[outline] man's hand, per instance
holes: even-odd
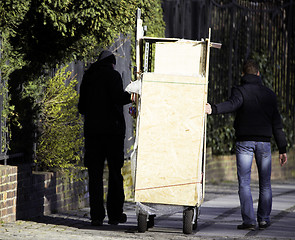
[[[134,118],[138,117],[137,116],[137,111],[136,107],[132,107],[134,106],[130,107],[129,108],[129,114]]]
[[[279,154],[280,165],[283,166],[287,163],[287,154],[285,153],[283,154]]]
[[[139,94],[133,93],[131,93],[131,100],[132,102],[136,102],[137,96]]]
[[[210,104],[208,103],[206,103],[205,110],[206,115],[207,114],[211,114],[212,113],[212,109]]]

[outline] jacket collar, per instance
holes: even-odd
[[[255,84],[262,85],[262,81],[261,77],[256,75],[251,74],[247,74],[243,76],[241,82],[243,84]]]

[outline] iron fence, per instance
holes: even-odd
[[[262,68],[261,71],[263,81],[270,86],[277,94],[280,111],[284,116],[285,120],[291,122],[293,134],[294,134],[295,98],[295,3],[293,0],[285,1],[247,1],[237,0],[223,1],[211,0],[208,12],[209,20],[209,25],[212,29],[212,40],[223,43],[223,48],[219,51],[211,51],[210,68],[209,99],[213,102],[218,102],[222,101],[228,97],[232,86],[239,83],[243,60],[256,54]],[[263,67],[263,56],[267,59]],[[268,79],[268,71],[272,79]]]
[[[239,83],[241,74],[243,61],[254,54],[262,66],[261,72],[262,78],[268,86],[271,86],[277,95],[280,109],[280,111],[291,124],[291,129],[294,141],[295,123],[294,119],[295,113],[295,0],[270,0],[264,1],[258,0],[254,1],[238,0],[163,0],[164,19],[166,24],[166,37],[173,37],[195,39],[200,40],[200,37],[208,37],[208,28],[211,27],[211,41],[222,43],[222,48],[219,50],[212,49],[210,55],[209,92],[209,101],[215,103],[223,101],[229,96],[232,86]],[[217,127],[228,121],[227,117],[222,116],[219,120],[214,123]],[[271,80],[268,76],[272,76]]]

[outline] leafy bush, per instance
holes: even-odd
[[[233,127],[234,117],[231,113],[226,115],[222,114],[223,115],[215,116],[217,115],[212,115],[208,116],[207,133],[207,146],[212,148],[212,153],[217,155],[228,154],[233,154],[235,149],[235,141],[234,143],[235,135],[235,131]]]
[[[81,117],[78,113],[77,105],[78,101],[78,96],[77,92],[74,88],[77,83],[77,81],[71,77],[71,72],[66,72],[64,67],[57,72],[54,77],[46,81],[43,95],[39,103],[40,107],[39,129],[40,135],[37,145],[36,157],[35,161],[39,169],[45,170],[60,169],[66,170],[72,167],[79,166],[81,159],[83,143],[83,122]]]
[[[110,46],[120,34],[131,36],[134,40],[134,34],[136,18],[136,11],[138,7],[142,9],[142,15],[144,22],[148,27],[148,36],[161,36],[157,33],[164,34],[164,24],[161,5],[161,0],[150,1],[144,0],[86,0],[76,1],[62,0],[56,1],[11,0],[7,1],[0,1],[0,67],[1,79],[0,88],[4,101],[4,111],[2,111],[2,120],[7,119],[7,127],[2,128],[2,132],[10,136],[9,141],[2,140],[2,149],[7,149],[10,144],[10,153],[24,153],[25,161],[32,161],[33,145],[36,140],[34,134],[38,117],[36,113],[40,95],[36,96],[34,89],[38,88],[41,76],[58,64],[65,64],[76,60],[91,61],[97,56],[100,49]]]

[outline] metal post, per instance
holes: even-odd
[[[144,72],[148,72],[149,66],[149,45],[150,45],[148,41],[146,41],[145,44],[145,49],[144,64]]]
[[[2,132],[3,126],[2,116],[3,108],[3,103],[4,97],[3,99],[3,91],[1,91],[2,93],[0,96],[0,128],[1,126],[0,133],[0,146],[1,150],[0,153],[2,154],[3,137],[3,130]],[[0,32],[0,59],[2,58],[2,54],[1,56],[2,50],[2,37]],[[0,68],[0,88],[3,88],[2,81],[2,73]],[[5,158],[4,161],[4,165],[8,164],[7,163]]]
[[[142,20],[140,19],[141,15],[141,11],[138,7],[137,11],[137,15],[136,30],[136,76],[135,80],[136,79],[138,78],[137,74],[139,73],[141,64],[140,59],[140,43],[142,36],[143,38],[144,31],[142,25]]]

